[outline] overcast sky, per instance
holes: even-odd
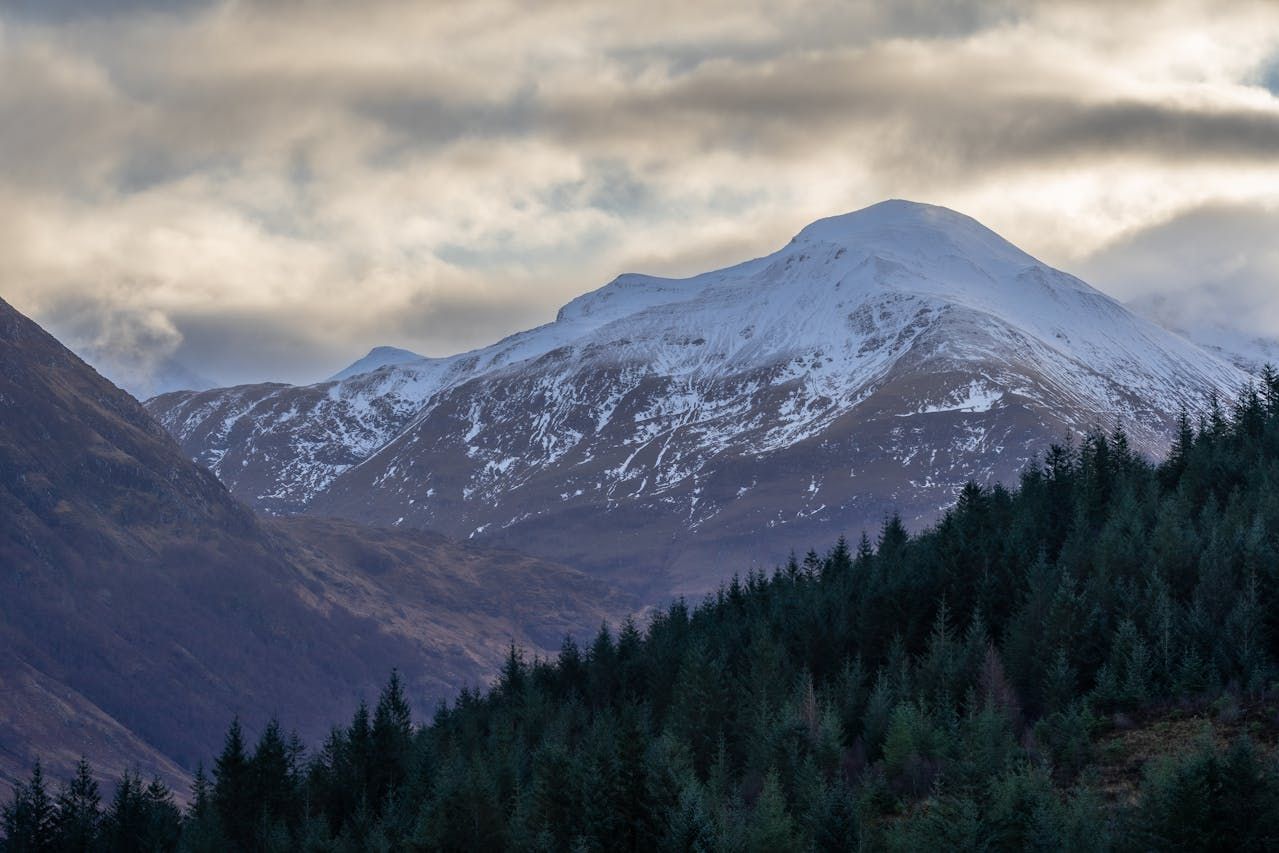
[[[624,271],[690,274],[775,250],[809,221],[895,196],[945,205],[974,216],[1027,250],[1120,298],[1159,302],[1170,317],[1233,322],[1252,334],[1279,334],[1279,2],[1018,2],[1006,0],[572,2],[241,0],[145,3],[140,0],[6,0],[0,3],[0,295],[124,376],[173,359],[220,382],[319,379],[381,343],[446,355],[553,318],[560,304]]]

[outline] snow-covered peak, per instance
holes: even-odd
[[[405,349],[388,346],[379,346],[373,348],[367,355],[330,377],[328,381],[339,381],[386,367],[407,364],[426,360],[426,357]]]
[[[819,240],[840,243],[863,241],[868,237],[898,231],[912,231],[925,230],[942,233],[960,231],[981,232],[1002,240],[975,219],[946,207],[901,199],[890,199],[850,212],[821,218],[804,227],[793,239],[798,242]]]
[[[854,212],[818,220],[802,229],[792,241],[791,247],[817,243],[831,243],[847,250],[908,257],[937,259],[961,257],[971,261],[1004,266],[1021,267],[1038,263],[1035,259],[974,219],[944,207],[896,199],[882,202]]]
[[[974,219],[944,207],[892,199],[852,212],[819,220],[803,228],[791,241],[774,253],[727,268],[682,279],[627,274],[566,304],[558,313],[555,326],[572,328],[581,333],[657,310],[683,310],[701,303],[734,304],[753,302],[770,314],[779,307],[761,290],[784,289],[793,297],[822,299],[820,293],[841,285],[844,295],[857,292],[867,297],[888,292],[922,295],[983,310],[1019,324],[1055,310],[1052,303],[1066,294],[1110,301],[1078,279],[1046,266]]]

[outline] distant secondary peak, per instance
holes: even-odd
[[[401,356],[414,357],[420,357],[416,353],[400,348],[389,346],[376,346],[369,351],[365,358],[380,357],[397,357]]]
[[[409,363],[423,360],[425,357],[405,349],[389,346],[377,346],[370,350],[368,354],[331,377],[329,381],[336,381],[389,366]]]

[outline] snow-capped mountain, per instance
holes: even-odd
[[[424,528],[510,545],[619,575],[656,591],[700,591],[734,570],[777,563],[792,548],[822,547],[843,531],[855,536],[895,509],[914,524],[932,519],[966,480],[1010,480],[1036,454],[1068,433],[1122,424],[1137,448],[1158,452],[1179,410],[1199,410],[1210,393],[1232,394],[1247,378],[1239,369],[1133,313],[1083,282],[1035,260],[974,220],[945,208],[893,200],[811,224],[778,252],[727,269],[679,280],[628,274],[565,305],[554,322],[455,357],[407,361],[308,387],[264,385],[161,396],[147,404],[194,458],[208,465],[242,498],[272,513],[307,512]]]

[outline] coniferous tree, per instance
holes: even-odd
[[[622,833],[613,840],[622,849],[636,853],[652,849],[656,842],[658,819],[655,813],[655,797],[651,787],[646,750],[646,738],[639,711],[633,707],[626,707],[620,715],[616,746],[615,776],[613,780],[611,808],[616,822]]]
[[[342,788],[348,793],[352,803],[361,802],[368,804],[373,760],[373,741],[370,717],[367,705],[362,700],[358,706],[351,724],[346,733],[345,744],[339,776]]]
[[[190,802],[183,818],[183,825],[180,849],[186,853],[214,853],[227,848],[227,841],[222,832],[214,801],[214,791],[202,764],[197,767],[193,782]]]
[[[149,806],[140,775],[136,771],[126,770],[117,786],[104,820],[104,833],[107,849],[116,853],[149,849],[145,846],[149,836]]]
[[[762,789],[752,810],[748,824],[748,849],[754,853],[769,853],[773,851],[788,851],[800,849],[793,819],[789,813],[777,771],[769,771],[764,780]]]
[[[674,695],[668,725],[673,734],[690,749],[694,767],[699,776],[704,776],[709,768],[721,739],[721,727],[726,715],[724,689],[721,670],[712,659],[704,646],[694,645],[688,650],[676,677]]]
[[[372,747],[371,796],[379,803],[392,792],[401,790],[406,782],[409,769],[408,764],[413,736],[413,729],[410,706],[405,696],[402,682],[397,671],[393,671],[387,684],[380,696],[375,710],[371,732]]]
[[[145,817],[145,824],[140,849],[151,851],[169,851],[176,850],[180,840],[181,828],[181,813],[174,801],[173,792],[156,776],[146,787],[142,793]]]
[[[572,635],[566,635],[562,643],[555,669],[561,688],[567,692],[574,692],[581,693],[585,687],[586,675],[586,668],[579,648]]]
[[[256,814],[256,832],[260,844],[267,835],[296,831],[302,817],[296,806],[297,772],[289,745],[283,734],[278,720],[272,719],[265,728],[248,763],[247,777],[250,794]]]
[[[588,680],[588,696],[594,707],[602,707],[614,699],[614,688],[616,673],[616,651],[610,631],[606,625],[602,625],[591,647],[587,660]]]
[[[253,772],[246,749],[242,727],[237,717],[228,729],[223,748],[214,765],[213,805],[228,842],[239,849],[249,850],[253,845],[258,823],[258,805],[255,799]]]
[[[55,826],[56,847],[61,851],[87,853],[95,848],[99,841],[102,820],[101,799],[98,783],[93,777],[88,761],[82,756],[77,763],[75,774],[69,783],[63,786],[57,797],[57,816]]]
[[[3,831],[7,853],[44,853],[55,850],[57,813],[53,799],[49,795],[41,763],[38,759],[34,764],[31,776],[27,783],[16,786],[11,802],[0,810],[0,827]]]

